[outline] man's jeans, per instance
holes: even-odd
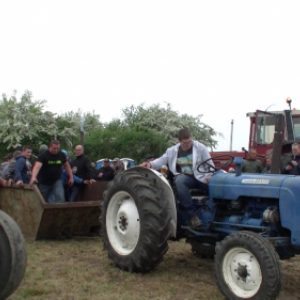
[[[39,184],[39,189],[46,203],[64,203],[65,201],[64,191],[62,183],[62,182],[59,178],[53,185],[49,185]]]
[[[196,215],[196,210],[194,206],[193,202],[189,189],[200,189],[208,193],[208,185],[203,183],[199,181],[193,176],[191,176],[182,174],[177,176],[174,179],[174,183],[177,191],[178,199],[181,208],[188,214],[190,218],[195,215]]]
[[[79,192],[82,187],[82,185],[74,184],[73,184],[70,189],[69,192],[69,202],[75,202],[79,193]]]

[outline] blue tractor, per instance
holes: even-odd
[[[138,167],[126,170],[109,183],[108,188],[104,193],[104,200],[102,208],[102,224],[104,243],[109,256],[120,269],[131,272],[146,272],[155,268],[162,260],[168,249],[168,241],[185,238],[196,254],[208,256],[213,255],[215,260],[215,273],[219,289],[227,299],[275,300],[280,292],[282,277],[280,259],[287,259],[300,253],[300,177],[286,175],[241,173],[242,158],[235,158],[236,173],[228,173],[220,169],[215,171],[209,183],[209,196],[199,194],[195,191],[191,191],[194,195],[194,203],[198,210],[198,215],[205,227],[200,231],[193,231],[187,224],[187,215],[177,207],[176,191],[162,173],[149,169]],[[232,162],[232,158],[228,160],[228,165]],[[205,160],[204,164],[210,164]]]

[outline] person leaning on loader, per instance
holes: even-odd
[[[52,140],[49,145],[49,149],[43,152],[39,155],[38,159],[35,164],[32,172],[32,176],[29,184],[32,185],[37,182],[37,175],[40,174],[39,179],[39,189],[44,199],[47,203],[52,202],[51,200],[54,194],[56,204],[57,203],[64,203],[65,201],[64,190],[62,184],[61,178],[62,166],[64,166],[69,177],[68,183],[71,187],[73,183],[73,178],[71,169],[65,154],[60,151],[60,143],[56,140]]]
[[[16,162],[15,167],[15,174],[14,181],[16,184],[16,185],[20,186],[24,184],[29,184],[31,176],[28,173],[27,161],[30,157],[32,153],[32,147],[30,146],[24,146],[22,150],[22,154],[19,156],[15,158]]]
[[[115,170],[110,166],[110,160],[107,158],[105,158],[103,162],[103,167],[98,170],[96,174],[95,179],[98,181],[109,181],[113,179],[114,177]]]
[[[92,177],[92,169],[90,159],[86,156],[84,154],[84,147],[81,145],[77,145],[75,148],[75,153],[76,157],[71,163],[71,168],[74,175],[75,175],[84,181],[88,180],[89,184],[93,184],[95,181]],[[82,184],[78,184],[76,183],[71,186],[69,193],[69,201],[71,202],[75,202],[80,191],[83,187]]]
[[[169,165],[169,170],[174,176],[174,182],[176,189],[180,206],[186,213],[190,220],[191,229],[198,230],[203,226],[202,222],[197,215],[189,189],[200,189],[208,193],[208,183],[212,174],[209,169],[208,165],[201,165],[200,171],[207,173],[202,173],[198,172],[197,168],[201,162],[211,158],[211,157],[206,147],[200,142],[192,140],[190,132],[186,129],[181,129],[178,133],[178,137],[179,143],[167,149],[164,155],[150,162],[145,162],[140,165],[142,167],[151,168],[158,170],[164,165]],[[213,161],[208,162],[213,166]]]
[[[256,149],[252,148],[250,148],[248,153],[248,157],[244,160],[244,164],[242,166],[242,172],[251,173],[262,173],[263,169],[263,166],[260,160],[256,159],[257,155]]]

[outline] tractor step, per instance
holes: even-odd
[[[198,231],[193,230],[190,226],[181,226],[181,228],[187,230],[195,235],[199,236],[208,237],[212,237],[216,238],[220,235],[216,233],[209,232],[209,228],[207,227],[200,228],[202,229]]]

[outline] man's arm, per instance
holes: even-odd
[[[100,180],[103,175],[103,171],[104,173],[103,169],[104,171],[103,167],[98,170],[97,171],[95,176],[94,179],[99,180]]]
[[[33,169],[32,172],[31,181],[30,179],[29,185],[31,185],[35,183],[37,183],[37,179],[36,178],[42,166],[42,163],[38,161],[35,164]]]
[[[1,178],[0,176],[0,186],[5,187],[7,187],[11,185],[12,181],[11,179],[6,180]]]
[[[200,155],[200,159],[201,159],[200,163],[206,161],[210,165],[203,164],[202,165],[200,168],[201,171],[206,172],[211,171],[211,169],[209,166],[209,165],[213,166],[214,168],[214,164],[209,153],[207,148],[203,144],[199,144],[198,146],[198,150]],[[213,173],[213,171],[208,173],[201,173],[196,170],[198,169],[194,170],[194,174],[198,174],[198,176],[196,178],[200,181],[207,184],[209,181]],[[197,164],[196,167],[197,168]]]
[[[8,176],[4,179],[12,179],[14,178],[15,168],[16,161],[12,161],[8,166],[7,174],[5,175]]]
[[[163,165],[167,165],[168,161],[168,151],[166,151],[164,155],[156,159],[150,163],[149,162],[145,162],[139,165],[142,167],[151,168],[152,168],[156,170],[160,170]]]
[[[70,186],[73,185],[74,182],[73,175],[70,165],[68,161],[67,160],[64,164],[64,166],[69,178],[68,181],[68,182]]]

